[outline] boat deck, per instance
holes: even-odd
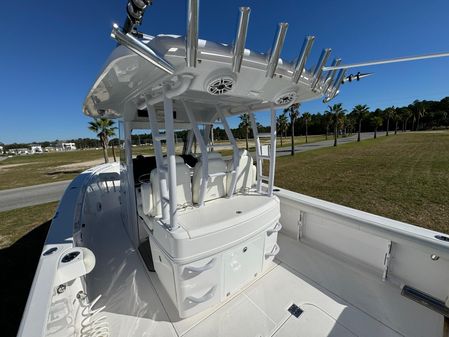
[[[270,270],[241,292],[222,305],[185,319],[180,319],[158,279],[156,273],[148,271],[138,251],[132,247],[120,222],[115,210],[110,210],[97,219],[98,230],[91,228],[90,238],[95,242],[94,250],[97,260],[96,268],[88,275],[88,293],[92,298],[102,293],[102,298],[97,305],[105,305],[110,325],[111,336],[184,336],[188,337],[215,336],[334,336],[438,336],[441,332],[442,321],[440,316],[402,297],[398,288],[376,279],[369,274],[320,251],[281,234],[279,238],[280,251],[279,258]],[[297,318],[288,311],[294,303],[304,312]]]

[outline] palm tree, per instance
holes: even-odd
[[[303,114],[303,118],[305,125],[305,143],[308,143],[308,123],[311,119],[311,114],[308,112],[304,112]]]
[[[354,131],[354,126],[356,123],[356,119],[355,121],[354,115],[350,116],[345,116],[344,120],[345,126],[347,129],[349,133],[351,136]]]
[[[352,112],[352,114],[355,118],[358,123],[358,133],[357,142],[360,142],[360,138],[362,125],[362,121],[367,118],[367,117],[369,113],[369,109],[367,105],[360,105],[360,104],[355,106]]]
[[[396,108],[393,113],[392,117],[395,123],[395,130],[394,135],[397,135],[399,120],[400,122],[401,118],[400,110]]]
[[[285,113],[281,114],[277,117],[277,128],[279,133],[281,137],[281,146],[283,146],[283,134],[284,136],[288,126],[288,122],[287,117]]]
[[[94,118],[94,121],[89,122],[89,126],[88,129],[96,133],[100,140],[101,145],[103,150],[104,159],[105,163],[109,163],[109,158],[107,152],[109,137],[115,136],[115,130],[117,129],[114,125],[114,121],[106,118]]]
[[[395,112],[395,108],[393,107],[388,107],[384,112],[385,118],[387,122],[386,127],[386,136],[389,136],[389,124],[390,120],[393,116]]]
[[[419,131],[420,127],[420,118],[424,117],[425,113],[426,115],[426,110],[424,104],[418,100],[415,100],[413,103],[413,108],[416,121],[416,131]]]
[[[244,129],[246,144],[246,149],[248,152],[249,147],[248,140],[249,133],[250,121],[249,114],[247,113],[242,113],[244,114],[240,115],[240,123],[238,127]]]
[[[299,103],[295,103],[288,107],[289,108],[284,109],[284,113],[289,113],[290,120],[291,134],[291,155],[293,156],[295,152],[294,135],[294,125],[297,118],[299,118],[300,113],[299,112],[299,108],[300,104]]]
[[[402,131],[405,132],[406,132],[408,121],[412,116],[412,112],[409,108],[405,107],[403,108],[401,108],[399,112],[402,122]]]
[[[378,138],[377,137],[377,131],[379,127],[383,125],[383,119],[379,113],[380,109],[378,109],[373,113],[372,114],[371,119],[371,123],[374,129],[374,139]]]
[[[332,124],[332,120],[333,118],[332,113],[328,112],[324,114],[324,118],[326,129],[326,138],[324,139],[328,140],[329,129],[331,124]]]
[[[338,146],[337,145],[337,141],[338,129],[341,124],[342,117],[343,117],[346,112],[346,110],[342,108],[342,103],[337,103],[339,104],[335,104],[332,106],[328,106],[329,110],[327,110],[324,112],[332,114],[333,118],[334,134],[334,147]]]

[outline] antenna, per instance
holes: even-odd
[[[420,55],[414,56],[394,58],[381,60],[358,63],[353,64],[336,66],[324,67],[323,70],[326,71],[332,70],[347,69],[351,68],[368,66],[384,64],[404,62],[420,60],[427,59],[445,57],[449,57],[449,52],[445,52],[443,53],[437,53]]]

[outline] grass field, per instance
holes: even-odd
[[[0,190],[34,185],[72,179],[84,170],[88,168],[103,163],[103,154],[101,149],[97,150],[92,150],[88,150],[64,152],[56,152],[32,155],[16,156],[0,161]],[[133,156],[141,154],[148,155],[153,155],[153,149],[150,145],[133,147]],[[309,143],[320,141],[326,138],[322,135],[313,135],[309,137]],[[295,143],[298,145],[305,142],[305,136],[295,137]],[[283,140],[283,147],[290,146],[290,138],[286,137]],[[238,140],[238,147],[245,148],[245,140]],[[225,149],[221,151],[223,155],[228,155],[233,152]],[[249,146],[254,150],[254,144],[251,140]],[[181,151],[183,146],[179,145],[177,151]],[[110,159],[112,162],[112,154],[110,149],[109,152]],[[117,161],[119,156],[117,148],[116,150]],[[277,146],[280,147],[280,140],[278,140]]]
[[[0,249],[8,247],[29,232],[38,226],[52,219],[57,207],[58,202],[52,202],[50,203],[28,207],[2,212],[0,212]]]
[[[280,187],[365,211],[449,234],[449,132],[429,132],[400,134],[356,143],[345,144],[336,148],[327,148],[298,154],[293,157],[280,157],[277,162],[275,185]]]
[[[83,162],[101,160],[103,157],[101,150],[82,150],[84,151],[56,152],[31,155],[17,156],[9,158],[0,162],[0,190],[4,189],[20,187],[71,179],[80,173],[83,169],[78,167],[68,168],[59,170],[58,167]]]

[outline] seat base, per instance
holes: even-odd
[[[251,195],[238,195],[229,199],[218,199],[207,203],[204,207],[185,209],[178,213],[178,227],[171,232],[159,224],[155,224],[149,237],[155,270],[165,289],[178,310],[180,317],[187,317],[202,311],[223,301],[240,290],[261,275],[268,267],[279,250],[277,243],[277,233],[281,227],[278,223],[280,215],[279,200],[275,197],[255,194]]]
[[[169,231],[157,218],[152,218],[151,234],[165,252],[174,262],[183,264],[209,256],[230,248],[259,234],[274,228],[279,221],[280,215],[279,199],[275,196],[268,196],[254,193],[237,195],[231,198],[222,198],[207,202],[204,207],[188,207],[184,209],[178,210],[178,223],[175,229]]]

